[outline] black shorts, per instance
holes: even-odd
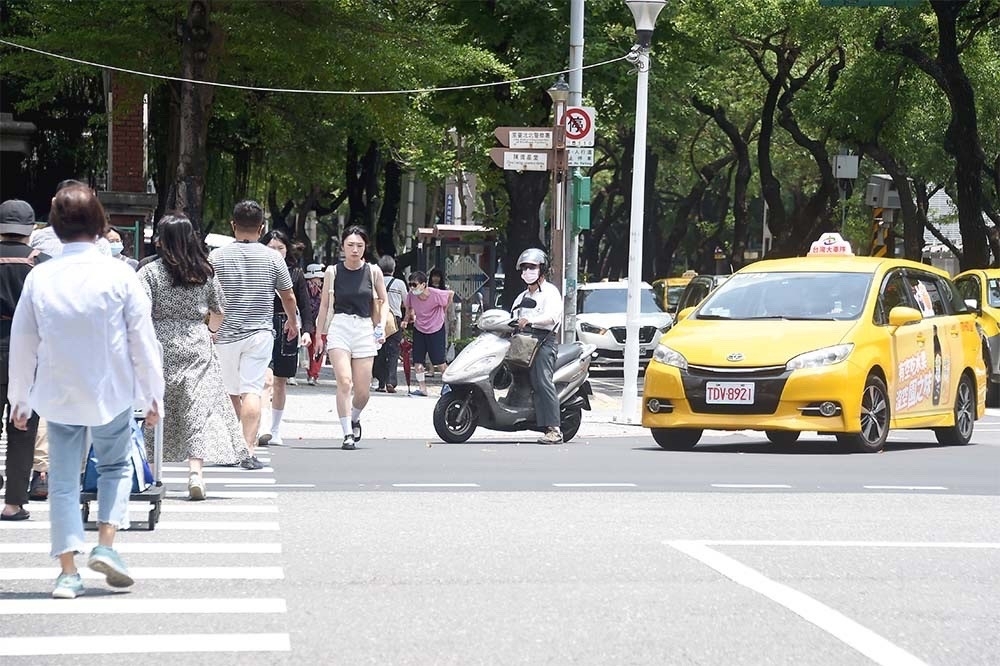
[[[284,327],[288,317],[283,313],[273,315],[273,324],[275,337],[272,354],[271,368],[275,377],[286,378],[294,377],[297,373],[298,365],[298,355],[299,339],[297,335],[293,340],[287,340]]]
[[[432,365],[441,365],[446,363],[446,332],[444,326],[440,330],[434,333],[426,334],[414,329],[413,338],[412,359],[415,364],[422,364],[429,354]]]

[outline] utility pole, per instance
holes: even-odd
[[[576,223],[570,225],[565,234],[564,312],[563,320],[562,341],[567,344],[576,340],[576,321],[579,242],[579,229]],[[585,0],[571,0],[570,32],[570,54],[569,105],[575,107],[582,106],[584,35],[584,20]],[[574,188],[578,181],[574,178]]]
[[[550,229],[550,246],[549,259],[551,270],[551,280],[565,294],[566,267],[564,251],[565,247],[566,229],[565,195],[566,187],[566,135],[564,121],[569,93],[569,86],[561,75],[556,83],[547,91],[553,102],[554,119],[553,124],[553,154]]]

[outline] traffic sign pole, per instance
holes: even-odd
[[[562,341],[567,344],[576,341],[576,322],[579,244],[578,240],[580,228],[575,221],[565,233],[565,272],[563,296],[564,300],[564,308]],[[570,92],[568,101],[571,107],[579,107],[582,103],[584,44],[584,0],[571,0],[570,17]],[[576,177],[581,171],[577,167],[574,172],[574,210],[580,181]]]

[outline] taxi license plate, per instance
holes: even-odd
[[[755,386],[753,382],[706,382],[706,404],[754,404]]]

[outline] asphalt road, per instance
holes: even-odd
[[[6,665],[121,663],[178,658],[189,664],[808,664],[994,664],[1000,662],[1000,608],[995,599],[1000,581],[1000,417],[992,415],[977,423],[975,444],[959,448],[937,447],[926,432],[894,432],[885,454],[841,454],[831,438],[810,437],[795,447],[776,449],[755,433],[711,433],[693,452],[662,452],[640,428],[634,437],[595,437],[557,448],[515,443],[509,436],[455,446],[420,439],[367,441],[355,452],[341,451],[334,440],[303,439],[261,454],[269,468],[256,472],[213,467],[208,473],[210,501],[183,501],[184,467],[171,464],[163,474],[170,494],[156,531],[129,531],[118,543],[138,582],[131,592],[112,595],[98,579],[88,579],[88,596],[68,602],[47,598],[56,569],[47,558],[47,506],[34,502],[32,521],[0,524],[0,662]]]

